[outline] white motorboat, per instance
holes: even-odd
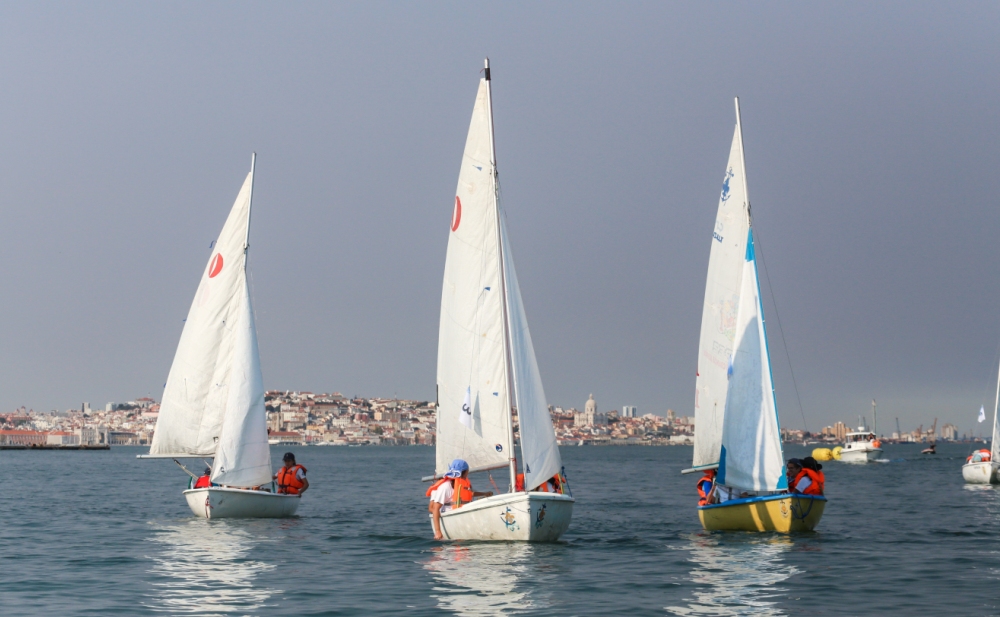
[[[183,493],[193,514],[207,518],[280,517],[293,515],[301,501],[298,495],[281,495],[257,488],[272,484],[271,466],[263,385],[253,310],[246,274],[255,159],[254,155],[246,178],[212,251],[187,317],[167,380],[150,452],[139,458],[214,458],[211,468],[211,487],[189,489]]]
[[[866,463],[874,461],[882,457],[881,443],[877,438],[874,432],[867,430],[862,426],[857,431],[847,433],[845,443],[840,452],[840,461],[850,463]]]
[[[529,331],[500,204],[493,131],[490,69],[488,59],[478,90],[461,165],[446,256],[440,318],[437,376],[438,396],[435,474],[424,480],[441,479],[454,458],[467,461],[471,472],[509,469],[509,492],[471,502],[441,514],[442,535],[450,539],[556,541],[569,525],[575,500],[568,494],[533,491],[563,471],[561,459]],[[517,414],[520,436],[520,462],[516,454],[513,414]],[[526,490],[517,491],[521,474]],[[561,481],[558,490],[569,491],[565,481]]]

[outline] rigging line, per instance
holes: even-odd
[[[805,416],[800,394],[790,356],[787,346],[773,289],[766,264],[764,253],[762,249],[762,240],[758,228],[757,239],[755,243],[755,251],[759,251],[761,256],[761,264],[764,270],[767,284],[774,308],[775,319],[777,323],[780,336],[789,368],[791,377],[803,424],[804,430],[808,433],[808,427]],[[749,214],[749,204],[748,206],[748,216]]]

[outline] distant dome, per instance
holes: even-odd
[[[593,398],[593,394],[590,394],[588,401],[586,402],[585,411],[590,412],[597,413],[597,405],[595,399]]]

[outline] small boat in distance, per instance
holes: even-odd
[[[864,426],[860,426],[857,431],[846,433],[845,442],[840,453],[840,461],[848,463],[863,463],[872,462],[880,458],[883,452],[880,442],[874,432],[869,430]]]
[[[178,458],[211,458],[211,487],[190,488],[182,493],[194,515],[207,518],[271,518],[293,516],[301,501],[299,495],[278,494],[262,487],[273,486],[263,385],[255,324],[246,271],[255,159],[253,154],[250,171],[216,242],[187,316],[167,381],[149,454],[138,458],[171,458],[179,465]]]
[[[979,450],[970,454],[962,468],[963,477],[966,483],[973,484],[996,484],[1000,483],[998,476],[998,468],[1000,468],[1000,450],[1000,439],[998,433],[998,422],[997,415],[1000,404],[1000,368],[998,368],[998,376],[997,391],[994,408],[994,420],[990,448]],[[981,408],[980,419],[982,419],[983,412]]]
[[[490,68],[488,58],[479,86],[460,169],[447,249],[441,304],[437,374],[438,400],[435,474],[423,480],[440,479],[454,459],[464,459],[473,473],[509,469],[509,491],[473,501],[440,513],[441,532],[446,539],[517,541],[555,541],[568,529],[575,501],[563,480],[555,493],[535,490],[562,472],[562,463],[535,356],[500,205],[493,132]],[[523,490],[517,490],[519,477],[513,425],[515,409],[519,426]]]
[[[710,492],[696,511],[705,530],[731,530],[788,532],[813,530],[824,512],[827,499],[819,495],[789,494],[785,469],[759,283],[747,186],[739,104],[735,99],[736,125],[712,238],[701,329],[696,380],[694,453],[693,466],[682,473],[718,469]]]

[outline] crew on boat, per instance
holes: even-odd
[[[559,474],[557,474],[537,487],[532,489],[532,492],[546,492],[563,494],[562,482]],[[515,485],[515,491],[520,492],[525,490],[525,482],[523,473],[516,474]]]
[[[808,495],[823,495],[825,487],[825,477],[821,472],[822,467],[812,456],[805,459],[791,458],[788,462],[786,468],[789,488],[789,492]]]
[[[970,463],[991,462],[991,450],[981,449],[970,455],[967,459],[967,464]]]
[[[698,506],[708,505],[715,502],[716,499],[712,492],[715,479],[717,473],[715,469],[708,469],[698,481],[697,485],[697,489],[699,497]]]
[[[212,484],[210,479],[211,471],[211,467],[206,467],[202,476],[196,478],[196,480],[193,486],[194,489],[205,488],[210,488]]]
[[[441,541],[444,537],[441,531],[440,521],[441,513],[461,506],[466,503],[471,502],[476,497],[485,497],[492,496],[494,492],[473,492],[471,482],[468,478],[469,466],[467,462],[461,459],[455,459],[449,466],[448,470],[441,479],[427,489],[426,496],[430,498],[429,511],[431,515],[435,539]]]
[[[282,494],[301,495],[309,488],[309,482],[306,476],[306,468],[296,463],[294,453],[288,452],[283,455],[283,465],[274,476],[278,488],[277,493]]]

